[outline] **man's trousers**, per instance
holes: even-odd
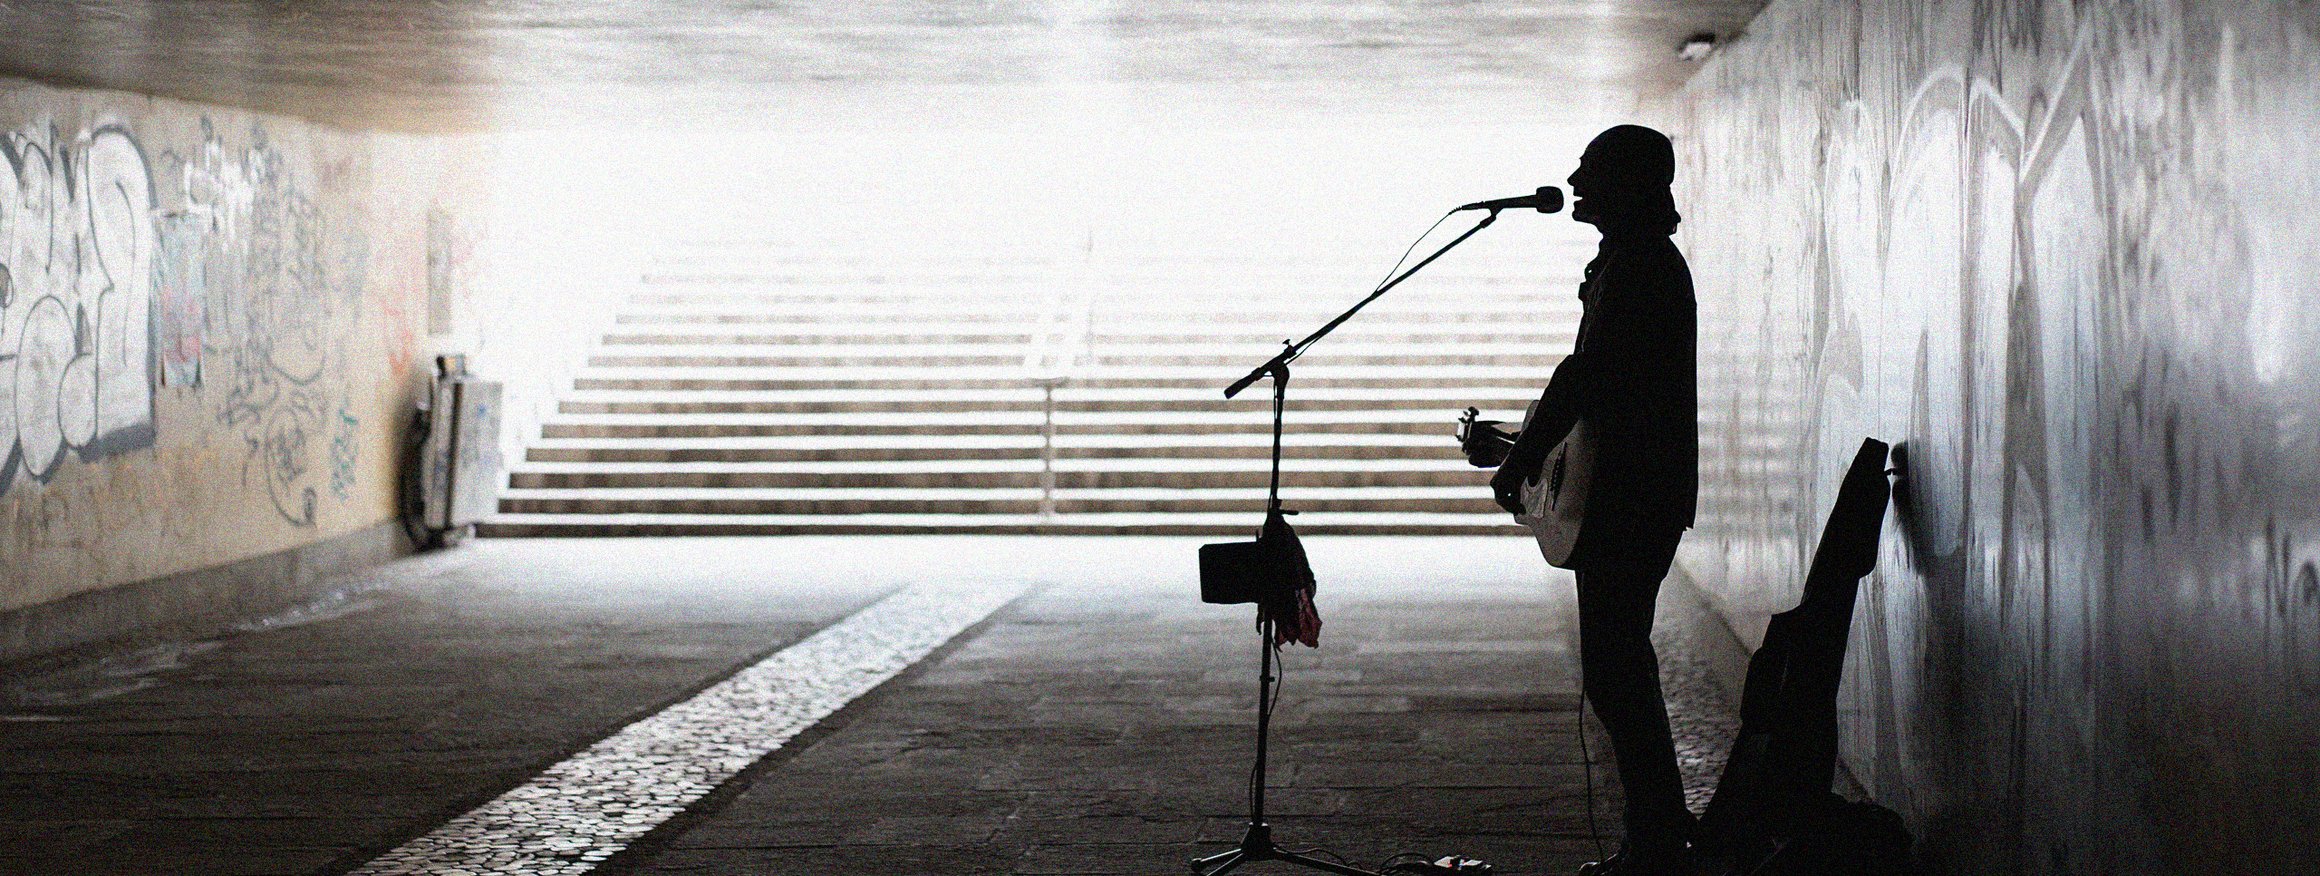
[[[1591,540],[1577,571],[1582,683],[1584,694],[1611,738],[1618,771],[1625,794],[1625,824],[1630,843],[1681,842],[1692,834],[1694,820],[1685,805],[1656,658],[1650,637],[1657,595],[1683,533],[1680,529]]]

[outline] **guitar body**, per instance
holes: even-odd
[[[1582,533],[1595,462],[1595,447],[1586,422],[1582,419],[1545,458],[1538,473],[1524,483],[1519,496],[1526,511],[1514,519],[1531,530],[1539,545],[1543,557],[1551,565],[1566,569]],[[1526,414],[1523,426],[1527,429],[1538,413],[1535,402]]]

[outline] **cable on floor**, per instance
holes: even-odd
[[[1592,780],[1592,759],[1588,749],[1586,727],[1584,721],[1586,710],[1586,698],[1582,694],[1577,714],[1576,727],[1582,752],[1583,772],[1585,778],[1588,819],[1590,833],[1599,861],[1608,858],[1605,852],[1596,814],[1595,787]]]

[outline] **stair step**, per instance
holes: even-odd
[[[536,442],[525,453],[528,462],[752,462],[889,460],[900,461],[1035,460],[1043,455],[1043,439],[1037,434],[1008,435],[913,436],[867,435],[734,437],[550,438]],[[1261,460],[1270,457],[1269,433],[1233,434],[1057,435],[1052,453],[1059,459],[1109,459],[1151,462],[1174,460]],[[1441,434],[1285,435],[1283,452],[1285,460],[1357,460],[1438,459],[1452,452],[1447,431]]]
[[[542,427],[544,437],[569,438],[593,437],[626,438],[817,435],[830,436],[918,435],[927,436],[1014,435],[1037,436],[1043,431],[1041,425],[1001,423],[977,424],[945,423],[932,424],[786,423],[738,424],[727,420],[686,424],[659,422],[619,423],[586,423],[552,422]],[[1082,435],[1112,433],[1141,434],[1175,434],[1193,427],[1205,432],[1271,436],[1269,423],[1252,422],[1244,423],[1222,422],[1196,427],[1177,421],[1158,423],[1126,423],[1059,425],[1054,428],[1058,435]],[[1385,433],[1447,435],[1447,427],[1431,422],[1363,422],[1301,422],[1297,428],[1303,433],[1335,435]]]
[[[1372,353],[1360,353],[1335,349],[1318,349],[1300,359],[1298,363],[1311,367],[1355,367],[1390,371],[1418,367],[1469,366],[1525,367],[1549,370],[1567,356],[1567,348],[1524,353],[1514,350],[1497,350],[1477,345],[1462,352],[1412,353],[1382,350]],[[1109,352],[1099,349],[1092,359],[1099,366],[1128,367],[1148,365],[1227,368],[1265,362],[1266,356],[1251,357],[1244,353],[1217,353],[1197,352],[1140,354]]]
[[[936,447],[884,448],[853,446],[851,441],[842,447],[769,449],[740,447],[721,443],[690,447],[536,447],[526,451],[526,461],[540,463],[569,462],[626,462],[649,463],[827,461],[944,461],[1037,460],[1042,454],[1037,447],[940,446]],[[1055,456],[1060,459],[1107,459],[1149,461],[1183,459],[1266,460],[1270,450],[1263,446],[1177,444],[1126,451],[1102,448],[1057,449]],[[1434,459],[1444,453],[1442,440],[1430,440],[1425,447],[1386,445],[1324,446],[1304,449],[1284,448],[1284,458],[1335,461]]]
[[[736,325],[829,326],[858,333],[889,330],[899,325],[1039,326],[1060,321],[1048,311],[1005,312],[963,304],[936,314],[905,309],[881,312],[835,311],[824,307],[762,308],[627,308],[614,318],[617,325]],[[1278,330],[1310,329],[1337,312],[1322,309],[1268,310],[1256,303],[1249,309],[1228,314],[1180,309],[1107,306],[1094,318],[1097,326],[1131,329],[1213,324],[1274,327]],[[1390,321],[1393,325],[1543,325],[1576,321],[1580,309],[1575,301],[1564,304],[1549,301],[1533,307],[1486,310],[1445,310],[1381,303],[1364,310],[1363,317]]]
[[[929,357],[935,358],[1003,354],[1020,359],[1030,342],[990,343],[898,343],[852,344],[819,343],[808,346],[775,343],[607,342],[599,344],[599,351],[630,356],[655,355],[714,358],[751,356],[879,359]],[[1417,362],[1437,355],[1516,359],[1568,354],[1569,340],[1544,340],[1525,343],[1480,344],[1464,342],[1394,342],[1334,337],[1311,348],[1308,359],[1326,356],[1402,359]],[[1277,341],[1111,343],[1095,347],[1096,355],[1113,358],[1186,356],[1215,357],[1261,362],[1282,349]]]
[[[624,437],[844,435],[1037,435],[1051,429],[1056,435],[1230,433],[1271,435],[1271,418],[1267,410],[1239,411],[1057,411],[1051,418],[1037,411],[922,412],[666,414],[560,414],[543,424],[543,437]],[[1312,435],[1416,434],[1448,435],[1454,418],[1444,409],[1293,411],[1290,420],[1296,432]]]
[[[578,380],[651,380],[786,381],[782,385],[760,387],[800,386],[800,381],[818,381],[834,386],[945,387],[966,388],[1037,385],[1035,372],[1020,366],[946,367],[888,365],[848,367],[808,366],[763,369],[759,374],[736,368],[704,369],[661,365],[594,366],[582,372]],[[1544,383],[1552,371],[1533,365],[1402,365],[1391,368],[1300,361],[1293,376],[1298,386],[1417,386],[1464,381],[1480,385]],[[1226,367],[1210,366],[1096,364],[1074,368],[1069,376],[1070,385],[1102,387],[1135,386],[1223,386],[1265,361],[1264,356]]]
[[[1036,400],[1002,402],[730,401],[719,399],[684,398],[666,401],[611,401],[567,400],[556,405],[559,415],[614,415],[647,416],[758,414],[879,414],[902,413],[949,414],[984,413],[1037,413],[1046,407]],[[1290,409],[1300,412],[1340,412],[1416,410],[1434,412],[1446,421],[1469,405],[1482,409],[1485,418],[1509,422],[1521,419],[1517,405],[1526,404],[1528,399],[1480,398],[1472,395],[1443,393],[1428,399],[1363,401],[1359,400],[1297,400]],[[1113,412],[1159,413],[1176,412],[1205,414],[1245,410],[1249,404],[1243,400],[1204,399],[1188,400],[1057,402],[1053,409],[1066,414]]]
[[[602,354],[589,357],[587,364],[594,368],[795,369],[834,369],[858,371],[886,368],[954,369],[1024,367],[1025,350],[937,355],[901,350],[881,355],[826,355],[801,346],[794,353],[742,355],[694,355],[669,353],[648,355]],[[1564,352],[1545,352],[1529,355],[1484,351],[1470,353],[1420,356],[1389,351],[1363,355],[1333,350],[1309,354],[1300,362],[1311,368],[1353,368],[1411,373],[1420,369],[1461,367],[1548,368],[1562,361]],[[1074,374],[1149,368],[1218,370],[1260,364],[1271,355],[1190,353],[1139,355],[1097,353],[1092,367],[1073,369]]]
[[[1157,288],[1178,297],[1231,295],[1246,299],[1295,297],[1314,289],[1342,290],[1340,294],[1365,294],[1383,279],[1382,272],[1307,270],[1286,271],[1118,270],[1088,271],[1029,267],[987,272],[957,271],[764,270],[680,271],[647,269],[638,280],[652,290],[633,293],[635,297],[702,294],[750,295],[770,290],[796,290],[813,294],[875,294],[888,293],[1005,296],[1027,289],[1116,290],[1149,293]],[[1543,262],[1538,267],[1491,274],[1451,271],[1431,272],[1395,292],[1412,296],[1502,291],[1524,292],[1541,287],[1576,289],[1582,274]]]
[[[604,462],[524,462],[510,467],[511,473],[540,475],[662,473],[737,475],[766,473],[802,476],[868,474],[920,475],[924,474],[1037,473],[1050,468],[1057,472],[1108,474],[1113,473],[1268,473],[1267,460],[1098,457],[1059,458],[1047,463],[1035,457],[977,462],[969,465],[931,465],[924,461],[892,460],[846,462],[814,461],[699,462],[687,463]],[[1467,465],[1453,454],[1435,457],[1337,460],[1292,457],[1283,461],[1283,472],[1298,473],[1482,471]]]
[[[655,438],[649,439],[549,438],[532,445],[539,448],[580,447],[692,448],[719,447],[778,449],[848,448],[1041,447],[1044,440],[1038,435],[961,435],[941,436],[889,435],[835,436],[727,436]],[[1263,434],[1206,432],[1179,432],[1059,434],[1052,441],[1059,450],[1105,450],[1136,451],[1186,446],[1269,447],[1273,439],[1269,431]],[[1370,446],[1389,447],[1438,447],[1449,441],[1447,429],[1438,435],[1374,433],[1319,434],[1297,431],[1282,435],[1285,450]]]
[[[1083,319],[1122,324],[1241,324],[1265,326],[1316,325],[1358,303],[1362,295],[1316,294],[1289,300],[1271,300],[1238,294],[1195,299],[1157,291],[1151,298],[1105,295],[1054,298],[1043,293],[1002,298],[967,295],[886,295],[845,301],[829,295],[818,296],[767,292],[744,296],[658,295],[617,305],[613,312],[644,317],[748,317],[788,322],[927,324],[978,316],[1003,318],[1029,325]],[[1354,326],[1366,328],[1449,319],[1473,321],[1542,320],[1573,322],[1583,309],[1574,292],[1559,287],[1551,290],[1505,291],[1482,296],[1402,296],[1402,289],[1365,307]]]
[[[1271,476],[1263,458],[1223,459],[1138,460],[1115,458],[1024,459],[930,465],[925,461],[702,463],[523,463],[510,472],[510,486],[529,489],[618,488],[864,488],[1041,487],[1044,482],[1069,489],[1265,487]],[[1305,487],[1437,486],[1472,487],[1487,482],[1487,472],[1464,465],[1462,458],[1344,460],[1284,460],[1283,485]]]
[[[788,391],[931,391],[1012,389],[1039,385],[1020,369],[1007,377],[879,377],[857,378],[823,376],[797,377],[769,371],[766,376],[699,376],[701,372],[683,369],[593,369],[574,380],[576,391],[671,391],[694,392]],[[1485,385],[1488,381],[1463,377],[1317,376],[1299,370],[1293,405],[1311,392],[1328,388],[1398,390],[1436,394],[1446,398],[1465,397],[1470,386]],[[1076,374],[1064,385],[1069,388],[1179,391],[1220,398],[1222,386],[1240,374],[1222,374],[1213,369],[1198,369],[1178,376],[1111,378]],[[1552,370],[1521,368],[1518,375],[1498,374],[1489,381],[1522,380],[1544,385]],[[635,374],[662,374],[667,376],[639,377]],[[735,375],[730,371],[711,374]]]
[[[629,304],[614,317],[615,325],[730,325],[839,326],[855,329],[891,330],[897,326],[938,325],[994,328],[1033,327],[1053,320],[1055,315],[1044,310],[977,308],[963,305],[937,314],[904,309],[873,311],[850,310],[834,311],[825,307],[747,308],[648,307]]]
[[[1265,471],[1176,472],[1172,471],[1028,472],[953,471],[904,474],[874,473],[823,473],[801,474],[761,473],[725,474],[659,470],[626,474],[513,472],[508,483],[512,488],[545,491],[596,489],[686,488],[707,490],[810,489],[1040,488],[1051,476],[1056,488],[1111,491],[1144,488],[1265,488],[1271,475]],[[1390,471],[1283,472],[1283,487],[1462,487],[1482,490],[1489,473],[1478,470]]]
[[[1464,352],[1479,346],[1525,351],[1550,345],[1558,352],[1568,351],[1576,337],[1574,328],[1543,328],[1534,321],[1494,330],[1446,331],[1413,331],[1406,327],[1360,331],[1339,329],[1322,344],[1391,347],[1409,346],[1419,350],[1455,349]],[[1243,325],[1196,331],[1199,327],[1178,324],[1136,327],[1096,326],[1085,339],[1098,350],[1226,347],[1234,349],[1260,345],[1278,350],[1281,331],[1268,331]]]
[[[1239,330],[1270,335],[1286,332],[1300,337],[1340,313],[1351,301],[1288,307],[1252,302],[1221,302],[1209,307],[1104,303],[1083,316],[1078,305],[1045,305],[1027,308],[992,302],[960,301],[943,303],[851,304],[800,302],[756,304],[630,305],[619,308],[616,325],[763,325],[791,329],[814,326],[836,326],[862,333],[968,327],[995,332],[1029,331],[1045,326],[1086,324],[1106,329],[1141,330]],[[1581,312],[1577,301],[1557,298],[1482,304],[1449,304],[1413,301],[1382,301],[1365,309],[1345,331],[1381,333],[1390,327],[1429,326],[1539,327],[1575,324]]]
[[[796,389],[774,390],[725,387],[721,385],[709,388],[632,390],[578,388],[563,396],[564,400],[606,403],[681,400],[761,402],[909,404],[1041,403],[1045,395],[1040,388],[1027,386],[914,389]],[[1526,401],[1539,395],[1541,387],[1516,384],[1443,387],[1304,387],[1301,380],[1295,394],[1298,403],[1344,402],[1389,404],[1410,401],[1437,403],[1450,397]],[[1220,391],[1212,388],[1126,386],[1118,387],[1091,387],[1072,384],[1053,389],[1053,399],[1060,404],[1158,404],[1222,400]]]
[[[1040,412],[1049,405],[1038,397],[1002,399],[784,399],[777,393],[669,393],[656,398],[653,392],[634,392],[611,398],[575,393],[558,404],[560,414],[685,414],[794,413],[798,414]],[[1498,420],[1519,419],[1519,411],[1537,392],[1482,394],[1444,390],[1407,398],[1299,398],[1292,408],[1299,412],[1398,410],[1436,411],[1446,418],[1468,405],[1488,409]],[[1245,410],[1249,404],[1242,399],[1226,400],[1211,392],[1204,398],[1090,399],[1056,398],[1053,409],[1066,413],[1133,412],[1189,412],[1208,413]]]
[[[960,310],[1017,313],[1033,317],[1051,314],[1059,304],[1096,300],[1105,313],[1202,313],[1239,315],[1242,308],[1294,314],[1343,311],[1367,295],[1361,287],[1313,283],[1292,291],[1265,293],[1243,286],[1203,288],[1175,283],[1143,289],[1084,285],[1068,287],[1044,278],[1036,282],[918,286],[859,284],[664,287],[630,294],[617,310],[690,308],[698,310],[731,308],[737,312],[814,310],[829,313],[861,313],[902,309],[929,312]],[[1372,305],[1377,312],[1406,309],[1487,311],[1547,305],[1576,308],[1576,279],[1569,284],[1558,282],[1463,286],[1438,282],[1399,288]]]
[[[604,335],[598,347],[666,347],[754,348],[770,345],[814,345],[846,349],[931,347],[939,349],[997,346],[1021,348],[1032,344],[1039,336],[1027,326],[1023,331],[1003,333],[962,333],[938,332],[887,333],[863,332],[863,326],[816,326],[794,331],[736,333],[724,327],[708,326],[693,330],[664,330],[653,332],[621,332]]]
[[[814,368],[853,370],[886,367],[953,368],[988,368],[1021,367],[1026,359],[1023,350],[999,350],[951,355],[937,355],[899,351],[892,355],[827,355],[810,352],[811,348],[801,346],[796,353],[785,355],[735,355],[723,356],[660,354],[648,355],[603,354],[590,356],[585,363],[590,367],[658,367],[704,369],[730,369],[753,368],[771,369]]]
[[[560,498],[643,501],[674,501],[697,500],[775,502],[861,499],[872,501],[1009,501],[1039,498],[1043,491],[1037,487],[871,488],[706,488],[678,487],[613,488],[601,487],[558,490],[511,489],[505,499],[537,499]],[[1477,484],[1445,486],[1347,487],[1320,486],[1282,489],[1282,501],[1300,503],[1375,500],[1411,501],[1432,500],[1462,501],[1488,498]],[[1052,492],[1057,500],[1085,501],[1098,499],[1149,502],[1192,500],[1254,502],[1261,509],[1267,490],[1261,485],[1252,487],[1188,488],[1166,487],[1122,489],[1058,489]]]
[[[874,326],[844,325],[814,325],[779,331],[737,332],[715,324],[649,332],[618,332],[605,335],[599,347],[642,348],[668,347],[749,350],[770,345],[813,345],[847,350],[901,348],[949,350],[989,346],[1025,347],[1044,342],[1048,337],[1067,338],[1103,349],[1181,349],[1220,346],[1230,349],[1279,346],[1279,332],[1253,329],[1245,325],[1196,331],[1200,327],[1177,324],[1126,328],[1102,327],[1084,334],[1069,325],[1044,326],[1013,333],[953,333],[949,332],[877,333]],[[1534,325],[1510,325],[1501,331],[1411,332],[1405,328],[1361,331],[1341,330],[1331,336],[1331,343],[1361,346],[1412,346],[1416,349],[1466,349],[1482,345],[1520,349],[1550,345],[1567,351],[1576,336],[1569,328],[1542,329]]]
[[[499,509],[505,513],[656,513],[825,514],[930,513],[935,514],[1036,513],[1047,493],[1037,488],[973,487],[943,488],[745,488],[713,489],[668,487],[627,489],[600,487],[546,490],[511,488],[503,493]],[[1483,512],[1492,508],[1483,485],[1447,487],[1283,487],[1283,500],[1300,511],[1443,512]],[[1061,513],[1222,512],[1263,508],[1265,488],[1199,488],[1058,489],[1051,492],[1054,507]]]
[[[1000,271],[867,272],[852,270],[791,271],[648,271],[641,274],[638,282],[649,287],[662,287],[659,291],[634,293],[637,299],[685,295],[752,294],[754,287],[881,291],[924,293],[940,290],[959,295],[971,290],[981,290],[986,294],[1007,294],[1000,289],[1052,286],[1060,274],[1055,270],[1035,268]]]
[[[1037,426],[1050,422],[1060,428],[1095,428],[1145,426],[1178,426],[1194,428],[1205,426],[1270,426],[1273,414],[1258,400],[1242,400],[1240,410],[1200,412],[1176,411],[1058,411],[1050,418],[1037,411],[806,413],[716,414],[575,414],[550,420],[559,425],[652,425],[661,424],[742,425],[927,426],[939,428],[990,426]],[[1421,424],[1448,429],[1448,417],[1434,409],[1397,410],[1307,411],[1292,408],[1287,420],[1301,430],[1321,426],[1345,424],[1358,425]]]
[[[1018,514],[954,515],[896,513],[831,516],[783,514],[622,514],[618,515],[498,514],[478,527],[486,536],[620,536],[959,533],[1250,536],[1261,522],[1261,513],[1227,513]],[[1316,512],[1299,514],[1295,523],[1301,535],[1376,533],[1527,536],[1502,513],[1370,513]]]

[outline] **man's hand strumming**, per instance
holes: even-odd
[[[1521,489],[1538,467],[1524,455],[1509,457],[1498,469],[1491,482],[1494,501],[1510,514],[1519,515],[1527,512],[1521,500]]]

